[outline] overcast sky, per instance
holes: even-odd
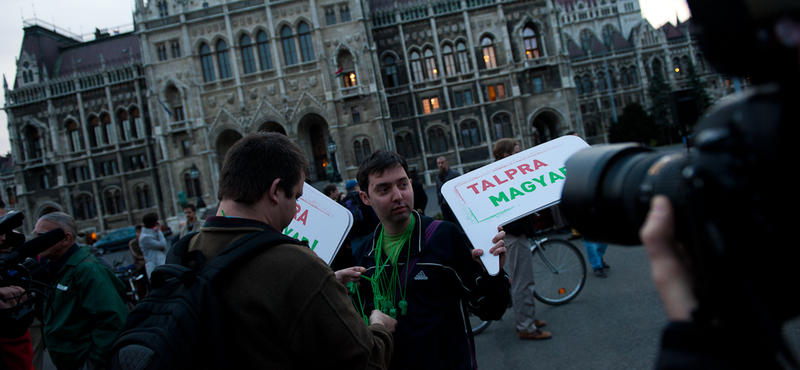
[[[107,28],[111,31],[121,26],[123,30],[130,30],[134,0],[83,0],[75,1],[53,0],[2,0],[0,7],[0,45],[0,71],[8,81],[9,86],[13,86],[16,70],[15,61],[20,51],[23,32],[23,20],[38,19],[78,35],[84,35],[86,40],[94,39],[91,35],[95,28]],[[655,27],[659,27],[668,22],[675,23],[677,15],[682,22],[691,16],[685,0],[639,0],[643,15]],[[7,125],[7,115],[0,111],[0,155],[4,155],[10,151],[9,136]],[[5,105],[5,96],[1,98]]]

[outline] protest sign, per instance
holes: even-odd
[[[486,251],[482,257],[482,261],[490,274],[495,276],[499,271],[499,259],[487,252],[492,247],[491,238],[497,234],[497,227],[503,225],[539,210],[555,205],[560,201],[564,181],[566,176],[565,162],[576,152],[590,146],[577,136],[564,136],[487,165],[451,180],[444,184],[442,188],[443,195],[474,247]]]
[[[307,183],[304,183],[303,195],[298,199],[295,216],[291,222],[282,232],[286,235],[302,241],[307,241],[311,249],[324,261],[330,265],[353,224],[353,217],[351,212]]]

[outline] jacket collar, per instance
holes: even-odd
[[[416,218],[414,229],[408,243],[405,244],[399,255],[398,262],[405,261],[406,256],[408,256],[408,252],[407,248],[413,248],[410,255],[415,256],[422,252],[423,244],[421,241],[423,225],[423,219],[417,211],[412,211],[411,215]],[[377,240],[383,228],[382,224],[378,224],[373,234],[372,233],[371,243],[372,247],[365,257],[366,258],[374,259],[377,246]]]
[[[206,218],[202,225],[201,229],[221,227],[222,228],[253,228],[268,231],[281,232],[268,224],[257,220],[244,218],[216,216],[212,216],[207,218]]]

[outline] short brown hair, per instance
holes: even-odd
[[[374,152],[363,160],[356,175],[359,187],[369,195],[369,175],[374,173],[379,175],[388,170],[399,166],[404,170],[407,176],[409,175],[409,169],[405,158],[396,153],[382,150],[379,150]]]
[[[308,162],[298,145],[282,134],[273,132],[259,132],[249,134],[238,141],[229,149],[220,172],[218,195],[218,200],[230,200],[248,205],[258,202],[269,189],[275,179],[280,179],[279,185],[288,197],[293,194],[293,187],[301,180],[301,174],[309,177],[309,167]]]
[[[508,138],[504,138],[497,140],[493,148],[493,155],[496,161],[504,158],[508,156],[507,154],[512,153],[514,149],[514,147],[518,145],[516,141],[512,139]]]
[[[329,197],[330,197],[331,194],[338,188],[336,184],[330,183],[323,188],[323,194]]]

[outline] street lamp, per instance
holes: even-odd
[[[199,170],[194,163],[190,170],[190,177],[192,178],[194,191],[197,197],[196,208],[204,208],[207,206],[202,199],[201,194],[200,195],[201,190],[198,184],[200,174]]]
[[[328,151],[331,155],[331,166],[333,166],[333,174],[331,180],[333,182],[341,182],[341,177],[337,169],[336,152],[338,148],[332,136],[330,136],[327,146]]]

